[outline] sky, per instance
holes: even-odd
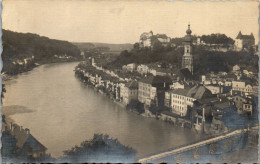
[[[139,41],[140,35],[144,32],[148,32],[152,30],[154,34],[165,34],[171,38],[184,36],[189,22],[191,26],[192,34],[201,35],[215,33],[223,33],[230,37],[235,38],[241,29],[242,34],[250,34],[252,31],[258,43],[258,21],[259,11],[258,7],[259,3],[258,1],[214,2],[210,1],[188,2],[181,1],[151,0],[74,0],[3,0],[3,10],[2,17],[3,29],[26,33],[27,32],[34,33],[54,39],[65,40],[72,42],[90,42],[113,43],[134,43]]]

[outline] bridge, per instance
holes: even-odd
[[[144,157],[139,159],[138,162],[141,163],[148,163],[154,161],[159,160],[172,155],[183,152],[190,150],[207,145],[215,142],[229,138],[233,136],[241,134],[247,132],[248,129],[239,129],[241,130],[237,130],[223,134],[219,136],[213,138],[207,139],[200,141],[195,142],[197,143],[191,143],[193,144],[186,145],[171,149],[171,150],[166,151],[156,154]]]

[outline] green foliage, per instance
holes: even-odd
[[[66,41],[64,41],[56,40],[34,34],[28,33],[18,33],[6,30],[3,30],[3,37],[2,35],[4,49],[3,50],[3,58],[22,59],[34,55],[36,59],[47,58],[52,57],[56,54],[57,55],[62,55],[66,54],[74,57],[79,57],[80,53],[79,49],[74,45]]]
[[[98,134],[94,134],[93,138],[90,140],[83,141],[80,145],[80,146],[77,145],[72,148],[69,150],[64,151],[64,157],[62,160],[66,161],[81,162],[119,162],[117,161],[124,162],[133,162],[137,159],[135,159],[136,152],[133,148],[126,146],[122,145],[117,139],[113,139],[108,136],[109,135]]]
[[[234,44],[234,40],[232,38],[228,37],[224,34],[212,34],[210,35],[202,35],[201,40],[205,42],[207,44],[219,44],[226,45],[226,46],[230,44],[232,45]]]

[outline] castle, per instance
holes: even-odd
[[[166,46],[171,43],[170,42],[171,38],[164,34],[156,34],[155,36],[151,30],[149,33],[145,32],[141,34],[140,39],[140,47],[149,47],[153,48],[154,43],[158,41],[159,42],[163,45],[161,46]]]
[[[246,48],[247,49],[248,49],[253,46],[255,45],[255,39],[252,33],[249,35],[244,35],[240,32],[242,31],[240,31],[237,36],[235,40],[235,43],[236,49],[240,51],[241,50]]]

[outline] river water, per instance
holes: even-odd
[[[34,112],[22,113],[18,113],[10,116],[16,123],[25,128],[29,128],[32,135],[48,148],[48,152],[54,157],[62,156],[62,151],[69,149],[76,144],[79,145],[82,141],[92,138],[94,133],[100,133],[107,134],[113,138],[117,138],[122,144],[131,146],[137,150],[137,156],[141,156],[184,144],[195,141],[199,139],[199,135],[189,129],[174,126],[168,123],[150,118],[146,118],[128,111],[116,104],[108,98],[98,93],[91,88],[82,84],[74,75],[74,69],[78,62],[69,63],[49,64],[40,66],[29,72],[19,75],[10,81],[6,88],[7,92],[3,101],[3,105],[5,109],[18,108],[25,108]]]

